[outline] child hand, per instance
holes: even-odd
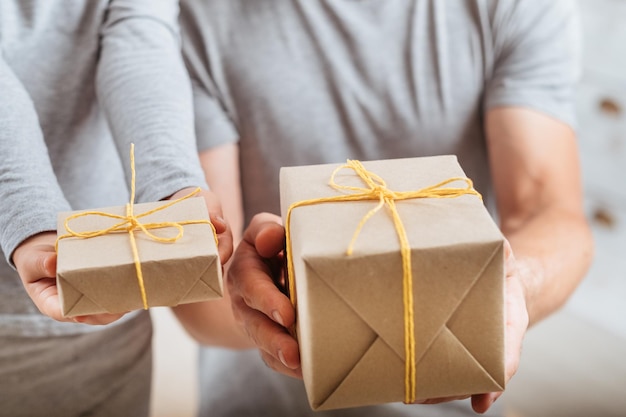
[[[56,265],[57,257],[55,251],[56,232],[45,232],[30,237],[17,247],[13,255],[13,260],[25,288],[28,294],[41,313],[58,321],[83,323],[95,325],[102,325],[110,323],[120,318],[125,314],[100,314],[67,318],[62,316],[56,281]]]

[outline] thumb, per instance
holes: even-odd
[[[42,267],[42,272],[48,277],[55,277],[56,275],[57,257],[56,253],[44,252],[41,255],[42,259],[41,263]]]
[[[216,194],[209,191],[205,191],[201,194],[204,196],[210,216],[211,223],[212,223],[218,238],[218,250],[221,262],[224,264],[228,261],[233,251],[233,239],[232,232],[229,225],[223,216],[222,211],[221,204]]]
[[[57,258],[54,249],[54,242],[56,238],[56,233],[47,232],[33,236],[22,243],[15,251],[12,258],[18,272],[24,283],[33,282],[43,278],[48,278],[55,277],[56,273],[56,266]]]
[[[36,250],[32,254],[29,270],[25,271],[27,276],[28,281],[34,281],[43,278],[51,278],[56,276],[56,271],[57,257],[56,253],[47,251]]]

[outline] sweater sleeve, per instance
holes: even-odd
[[[495,61],[494,72],[486,88],[486,108],[501,106],[521,106],[535,109],[555,118],[575,128],[575,86],[579,76],[579,29],[575,5],[569,0],[557,0],[545,2],[530,0],[504,0],[498,2],[492,21]]]
[[[2,251],[11,265],[11,256],[18,245],[27,238],[40,232],[56,230],[56,212],[70,209],[54,174],[36,112],[30,97],[19,80],[4,60],[0,56],[0,89],[2,96],[0,103],[0,184],[0,199],[2,206],[0,213],[0,242]]]
[[[194,132],[193,108],[190,82],[182,61],[178,23],[178,2],[174,0],[111,0],[101,31],[101,46],[96,83],[98,98],[107,117],[128,177],[130,142],[135,142],[137,201],[153,201],[162,199],[185,187],[196,186],[207,187],[198,158]]]

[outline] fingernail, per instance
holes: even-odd
[[[277,310],[275,310],[272,312],[272,316],[274,320],[282,326],[285,327],[284,322],[281,315],[280,314]]]
[[[281,350],[278,351],[278,356],[281,362],[285,367],[290,368]]]

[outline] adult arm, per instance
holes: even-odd
[[[586,273],[592,256],[592,239],[582,208],[582,190],[575,132],[574,92],[578,74],[578,25],[573,2],[557,0],[545,3],[519,0],[515,2],[498,2],[494,34],[495,62],[493,73],[485,87],[485,128],[488,154],[497,203],[501,229],[512,247],[512,261],[507,269],[506,378],[510,379],[517,370],[522,342],[526,328],[554,311],[564,303]],[[498,397],[499,392],[473,397],[474,409],[482,412]]]
[[[592,236],[583,211],[580,171],[576,138],[572,129],[566,124],[536,111],[518,107],[504,107],[491,109],[486,116],[487,141],[501,229],[513,249],[507,267],[506,290],[506,380],[511,379],[518,368],[523,338],[527,327],[547,316],[563,305],[585,275],[592,258]],[[499,397],[500,392],[473,396],[473,406],[476,411],[483,412]]]
[[[206,58],[206,50],[205,39],[202,35],[207,26],[203,18],[206,9],[191,1],[181,4],[181,27],[183,38],[183,54],[192,82],[196,141],[198,146],[200,159],[206,181],[221,201],[226,219],[231,227],[235,245],[241,238],[243,219],[243,212],[239,171],[239,163],[238,132],[219,98],[219,91],[210,74]],[[245,348],[252,347],[251,341],[243,329],[234,320],[227,281],[230,264],[224,264],[224,295],[222,299],[178,306],[173,311],[182,325],[191,336],[201,344],[237,348]]]
[[[579,36],[576,12],[573,2],[560,0],[540,4],[527,0],[505,4],[498,20],[499,26],[494,36],[496,59],[493,76],[487,81],[485,97],[485,126],[489,159],[502,231],[509,240],[519,264],[518,274],[524,286],[531,324],[546,316],[563,304],[585,274],[592,255],[592,240],[582,207],[582,189],[575,131],[575,88],[579,73]]]
[[[249,348],[254,347],[249,337],[234,319],[229,292],[228,285],[224,285],[224,297],[218,300],[214,300],[177,306],[172,309],[178,319],[189,334],[201,344],[234,348]],[[225,219],[231,227],[236,244],[240,240],[243,222],[243,215],[239,177],[238,145],[232,142],[199,152],[201,162],[208,183],[211,189],[220,199],[225,215]],[[230,264],[226,264],[224,276],[227,281]]]
[[[581,178],[576,138],[573,130],[562,122],[532,110],[511,107],[493,109],[487,115],[486,123],[490,164],[492,170],[501,229],[511,244],[517,262],[517,274],[523,286],[531,326],[563,305],[585,275],[592,257],[592,237],[583,211]]]

